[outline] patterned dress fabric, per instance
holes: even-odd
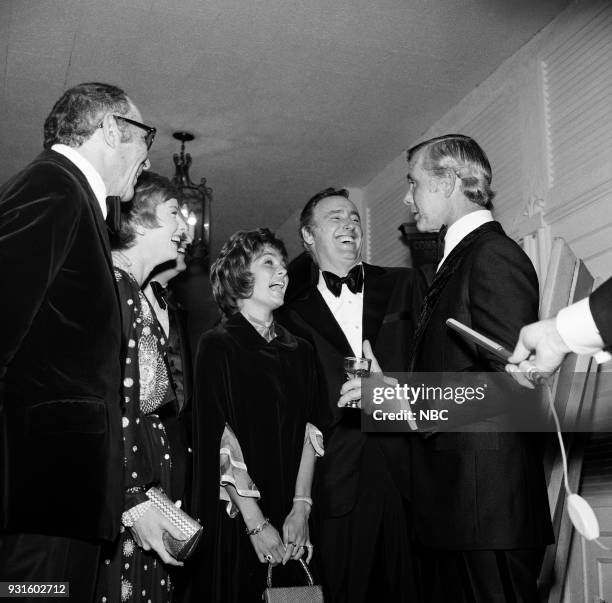
[[[146,489],[155,485],[169,493],[172,463],[168,437],[159,415],[164,405],[175,400],[164,356],[167,340],[134,277],[119,268],[115,268],[122,309],[125,353],[122,383],[124,448],[125,458],[125,511],[147,500]],[[103,550],[97,588],[96,601],[102,603],[134,602],[153,603],[166,603],[172,600],[172,583],[166,567],[153,551],[145,551],[138,546],[129,529],[121,527],[120,539]]]

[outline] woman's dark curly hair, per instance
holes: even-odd
[[[253,274],[249,270],[251,261],[267,247],[274,249],[280,254],[286,263],[287,253],[284,243],[267,228],[260,228],[255,230],[236,232],[225,242],[217,258],[211,268],[210,278],[214,299],[225,316],[229,316],[239,311],[238,300],[248,298],[252,295],[254,282]]]

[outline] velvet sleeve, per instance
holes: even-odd
[[[194,389],[192,410],[193,414],[192,436],[193,440],[194,482],[192,501],[192,508],[204,525],[215,526],[220,490],[220,442],[226,423],[231,424],[228,409],[229,399],[231,395],[230,383],[231,379],[229,354],[219,337],[212,330],[202,336],[199,343],[194,365]]]
[[[315,427],[319,432],[325,433],[332,423],[333,419],[326,396],[321,386],[321,379],[319,373],[319,366],[315,358],[314,350],[311,344],[307,341],[301,340],[299,344],[303,346],[305,359],[303,363],[303,368],[306,372],[306,381],[309,385],[309,389],[307,393],[308,407],[308,423]],[[320,452],[323,448],[323,437],[321,433],[320,440],[318,443],[315,432],[307,429],[309,440],[311,436],[316,439],[312,446],[319,457],[324,455]]]
[[[0,280],[5,286],[0,302],[0,378],[15,355],[44,299],[51,284],[61,268],[73,242],[80,215],[80,206],[74,200],[74,184],[66,177],[57,176],[55,182],[49,182],[48,170],[39,167],[8,188],[4,188],[0,194]],[[44,187],[39,183],[42,178],[49,184]]]

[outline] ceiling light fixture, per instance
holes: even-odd
[[[171,181],[182,193],[181,211],[189,226],[189,231],[193,238],[190,255],[191,261],[196,261],[208,269],[210,261],[210,219],[212,196],[212,189],[206,186],[207,178],[201,178],[200,184],[192,183],[188,172],[192,162],[191,154],[185,152],[185,143],[193,141],[195,137],[192,133],[185,131],[178,131],[173,133],[173,137],[181,142],[181,151],[173,155],[175,167],[175,174]]]

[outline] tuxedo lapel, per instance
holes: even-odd
[[[386,278],[387,272],[384,268],[369,265],[364,263],[364,293],[362,323],[362,339],[368,339],[374,348],[381,325],[387,309],[394,282],[392,279]]]
[[[422,337],[426,329],[435,308],[446,285],[452,275],[458,270],[463,259],[472,243],[479,237],[486,232],[492,230],[497,230],[503,232],[499,223],[492,221],[482,225],[464,237],[448,256],[440,268],[436,273],[425,298],[423,304],[415,333],[413,351],[411,355],[412,363],[415,360]]]
[[[293,308],[313,330],[326,339],[344,356],[351,356],[354,354],[350,345],[343,332],[316,286],[314,286],[305,298],[294,302]]]
[[[284,300],[308,325],[310,329],[329,341],[338,352],[344,356],[352,356],[353,352],[351,346],[318,289],[319,269],[310,258],[305,256],[301,261],[299,277],[297,279],[292,276],[289,282],[289,286]]]

